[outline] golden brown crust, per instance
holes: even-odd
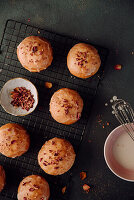
[[[76,154],[75,156],[75,153],[73,147],[70,142],[64,139],[58,138],[54,138],[48,141],[44,144],[39,152],[38,157],[38,162],[41,168],[47,173],[51,175],[59,175],[63,174],[69,170],[72,166],[74,163]]]
[[[79,94],[74,90],[73,90],[66,88],[62,88],[54,93],[51,99],[50,104],[50,112],[52,116],[57,122],[68,125],[76,122],[80,119],[83,108],[83,101]]]
[[[53,55],[52,48],[50,42],[43,38],[36,36],[30,36],[26,38],[18,45],[17,50],[17,55],[19,60],[23,67],[30,71],[31,72],[40,72],[40,71],[45,69],[49,66],[51,65],[53,59]]]
[[[67,65],[69,70],[71,74],[80,78],[88,78],[92,76],[99,70],[101,63],[100,57],[96,49],[92,46],[88,44],[83,43],[79,43],[75,45],[70,49],[70,50],[67,57]]]
[[[28,151],[30,143],[30,138],[26,131],[23,127],[18,124],[13,123],[9,123],[0,127],[0,153],[8,157],[16,158],[14,157],[20,156],[26,152],[27,151]]]
[[[6,177],[5,175],[5,171],[1,165],[0,166],[0,193],[2,191],[5,185],[5,181]]]
[[[18,196],[18,200],[35,200],[33,199],[40,200],[48,200],[50,196],[50,190],[48,182],[42,177],[37,175],[31,175],[29,176],[28,176],[21,181],[18,188],[18,193],[17,198]]]

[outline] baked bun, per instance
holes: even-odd
[[[48,182],[42,177],[37,175],[32,175],[28,176],[21,181],[19,186],[18,189],[18,196],[17,194],[18,200],[35,200],[33,199],[40,200],[48,200],[50,196],[50,191]]]
[[[17,124],[13,123],[9,123],[0,127],[0,153],[8,157],[16,158],[14,157],[20,156],[26,152],[29,149],[30,141],[29,135],[28,135],[26,130],[21,126]]]
[[[88,44],[83,43],[79,43],[75,45],[74,45],[70,50],[67,57],[67,65],[69,70],[71,74],[80,78],[88,78],[92,76],[99,70],[101,63],[100,57],[96,49],[92,46]]]
[[[6,180],[5,172],[2,166],[0,164],[0,193],[2,191],[5,185],[5,178]]]
[[[30,36],[26,38],[18,45],[17,50],[17,55],[19,60],[23,67],[30,71],[31,72],[41,72],[39,71],[44,70],[49,66],[50,66],[53,59],[53,56],[51,44],[45,39],[37,36]]]
[[[68,125],[74,123],[80,119],[82,110],[83,110],[83,101],[79,94],[75,91],[71,89],[66,88],[62,88],[54,93],[51,99],[50,104],[50,112],[52,116],[57,122]]]
[[[70,142],[64,139],[58,138],[54,137],[56,138],[51,139],[48,141],[46,141],[39,152],[38,157],[38,162],[40,166],[47,174],[54,175],[59,175],[63,174],[69,170],[72,166],[74,163],[76,154],[75,156],[75,153],[73,147]]]

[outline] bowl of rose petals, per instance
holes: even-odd
[[[0,95],[0,103],[1,105],[7,113],[17,116],[24,116],[29,114],[34,111],[38,103],[38,93],[36,87],[28,80],[24,78],[15,78],[6,82],[5,84],[1,90]]]

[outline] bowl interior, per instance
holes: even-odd
[[[36,88],[31,82],[26,79],[22,78],[16,78],[12,79],[6,82],[2,89],[0,93],[0,101],[1,105],[4,109],[7,112],[13,115],[18,116],[23,116],[29,114],[34,111],[34,110],[36,107],[38,103],[38,93]],[[33,108],[30,108],[29,111],[25,110],[24,110],[20,107],[17,108],[12,105],[11,106],[11,101],[13,100],[10,95],[11,95],[11,92],[17,87],[24,87],[29,90],[31,91],[31,93],[34,97],[35,103],[34,101]]]
[[[130,137],[125,131],[123,127],[124,126],[119,126],[110,133],[106,140],[104,147],[104,154],[105,160],[108,166],[113,173],[119,177],[125,180],[134,182],[134,168],[131,163],[127,163],[131,161],[131,157],[130,159],[128,153],[126,155],[124,154],[123,153],[126,150],[128,152],[130,147],[126,145],[130,144],[133,145],[134,145],[134,142]],[[123,160],[120,159],[122,159],[121,155],[119,158],[118,156],[118,152],[116,151],[115,150],[115,146],[118,145],[119,138],[125,138],[124,143],[119,143],[123,146],[119,146],[120,150],[120,155],[123,154]],[[130,155],[132,155],[134,153],[130,151]],[[133,123],[132,126],[134,127]],[[125,162],[126,160],[126,164]],[[124,149],[125,148],[127,149]],[[133,160],[134,162],[134,159]]]

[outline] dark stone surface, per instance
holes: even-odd
[[[131,53],[134,52],[134,0],[86,0],[39,0],[37,1],[33,0],[29,1],[23,0],[0,0],[0,38],[1,38],[5,23],[7,19],[13,19],[51,30],[63,34],[77,37],[84,40],[88,39],[88,42],[101,45],[108,48],[110,52],[105,69],[105,77],[100,86],[98,92],[90,118],[89,130],[81,147],[77,158],[76,169],[74,170],[72,182],[69,189],[70,195],[69,200],[84,200],[88,199],[97,200],[130,200],[134,199],[134,183],[127,182],[118,178],[113,174],[111,172],[106,165],[103,155],[103,148],[105,140],[108,135],[118,124],[112,115],[110,106],[106,107],[105,102],[109,103],[110,98],[115,95],[128,101],[134,108],[134,97],[133,88],[134,80],[133,76],[134,70],[134,54]],[[83,169],[87,172],[88,177],[85,181],[80,181],[79,174]],[[82,187],[84,183],[90,184],[91,188],[90,192],[87,194],[83,192]],[[103,128],[98,122],[98,114],[104,123],[109,122],[110,125]],[[118,71],[114,70],[114,64],[122,64],[122,70]],[[29,18],[31,22],[27,22]],[[89,144],[88,140],[92,140]]]

